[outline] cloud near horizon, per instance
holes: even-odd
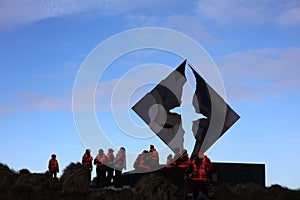
[[[220,57],[216,59],[216,62],[224,79],[228,98],[234,101],[250,101],[262,99],[269,95],[280,94],[300,88],[300,82],[299,78],[300,72],[300,60],[298,59],[300,55],[300,48],[274,49],[266,48],[264,49],[252,49],[242,52],[235,52]]]
[[[300,59],[300,48],[274,49],[267,48],[263,49],[250,49],[243,52],[236,52],[225,55],[215,59],[224,80],[228,101],[243,102],[249,102],[261,100],[270,95],[279,95],[300,88],[300,82],[299,78],[300,74]],[[71,111],[72,105],[71,94],[66,92],[64,97],[54,97],[47,95],[41,94],[31,91],[25,91],[17,94],[10,97],[7,102],[0,105],[0,115],[15,112],[27,110],[49,110],[60,111],[62,110]],[[96,111],[107,111],[111,110],[111,101],[114,90],[119,80],[115,79],[99,83],[95,95]],[[84,102],[77,108],[82,109],[90,108],[90,106],[85,105],[87,93],[94,92],[94,88],[85,88],[79,93],[82,98],[79,102]],[[137,94],[133,90],[130,102],[135,101],[146,93],[149,88],[140,88]],[[122,87],[134,88],[135,85],[141,84],[140,80],[134,79],[122,81]],[[123,98],[121,93],[116,96]],[[128,86],[123,86],[125,82]]]
[[[19,93],[15,94],[10,97],[9,103],[3,103],[0,107],[0,115],[4,115],[9,113],[23,111],[29,110],[33,111],[46,110],[57,110],[55,111],[67,110],[71,108],[71,103],[70,105],[64,100],[47,95],[41,94],[31,91],[24,91]]]

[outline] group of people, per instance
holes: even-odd
[[[90,149],[87,149],[82,158],[82,164],[88,167],[90,171],[92,173],[93,167],[94,164],[96,167],[96,175],[97,175],[96,179],[97,187],[101,187],[108,186],[112,184],[116,187],[121,187],[120,181],[120,177],[123,169],[127,170],[126,169],[126,151],[124,147],[121,147],[117,153],[118,154],[114,155],[114,150],[110,148],[109,148],[107,154],[106,152],[105,154],[103,149],[99,149],[98,152],[97,156],[93,159]],[[91,177],[88,179],[91,180]]]
[[[171,153],[167,158],[167,165],[164,167],[172,173],[174,172],[173,177],[177,177],[175,181],[179,185],[183,184],[184,188],[192,188],[194,200],[199,195],[199,191],[206,196],[208,196],[207,183],[210,177],[212,170],[212,164],[210,160],[207,156],[200,152],[194,155],[190,158],[186,149],[181,150],[176,148],[174,151],[175,152],[174,157]],[[91,180],[91,173],[94,165],[96,166],[97,182],[97,187],[109,186],[113,184],[116,187],[121,187],[120,180],[123,168],[126,170],[126,152],[124,147],[121,147],[118,151],[116,155],[114,155],[114,149],[109,148],[106,154],[103,149],[99,149],[97,155],[94,159],[91,155],[91,151],[87,148],[82,158],[82,164],[88,167],[90,172],[89,180]],[[149,150],[144,150],[139,154],[135,161],[133,166],[137,172],[153,171],[159,168],[159,155],[153,144],[151,145]],[[48,166],[49,172],[53,177],[57,177],[57,173],[59,172],[59,166],[55,154],[52,154]]]
[[[143,150],[143,152],[139,154],[134,163],[133,166],[135,170],[135,171],[140,172],[152,171],[158,169],[159,165],[159,155],[154,146],[155,145],[150,145],[150,147],[149,151],[147,150]]]
[[[186,168],[190,163],[190,159],[186,149],[182,149],[181,152],[179,148],[177,148],[174,150],[175,154],[174,156],[171,154],[168,155],[166,163],[167,163],[166,168],[175,168],[173,167],[180,168]]]
[[[183,187],[186,193],[187,188],[192,189],[193,193],[193,199],[196,200],[199,196],[200,191],[204,199],[207,199],[208,195],[208,182],[211,178],[212,168],[212,164],[209,158],[204,154],[200,152],[189,157],[186,149],[181,150],[179,149],[175,149],[175,154],[173,157],[172,154],[168,155],[166,169],[170,170],[173,177],[175,177],[175,182],[179,185]],[[172,173],[172,168],[176,174]]]
[[[96,179],[96,183],[97,187],[108,186],[114,184],[115,187],[121,187],[120,181],[120,177],[124,168],[126,171],[126,151],[124,147],[121,147],[115,156],[114,153],[114,149],[109,148],[106,154],[103,149],[99,149],[97,155],[94,159],[91,155],[91,150],[87,148],[82,158],[82,164],[88,168],[90,173],[89,174],[89,184],[91,179],[91,173],[93,169],[93,165],[97,166],[96,167],[96,172],[97,176]],[[57,173],[59,173],[59,165],[55,154],[52,154],[50,159],[48,163],[48,171],[52,177],[57,178]]]

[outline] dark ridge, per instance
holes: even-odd
[[[130,176],[124,175],[124,178],[133,178],[139,176],[136,182],[131,182],[133,185],[126,185],[122,188],[106,187],[99,189],[94,189],[89,185],[87,180],[88,175],[87,170],[84,166],[79,163],[70,163],[65,169],[62,176],[58,179],[52,178],[46,173],[30,173],[28,169],[23,169],[18,172],[16,172],[5,165],[0,163],[0,200],[7,200],[19,199],[32,200],[47,200],[56,199],[69,200],[73,199],[106,200],[150,200],[154,199],[169,200],[184,199],[175,195],[176,191],[180,189],[164,171],[151,172],[142,174],[130,174]],[[223,183],[214,188],[215,194],[213,199],[218,200],[237,200],[241,199],[246,200],[296,200],[300,199],[300,190],[294,190],[278,185],[273,185],[269,187],[265,187],[251,183],[238,184],[234,186]],[[124,181],[130,183],[130,180],[122,180]]]

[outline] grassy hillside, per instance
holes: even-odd
[[[82,199],[95,200],[116,200],[120,199],[125,200],[150,200],[154,199],[159,200],[174,200],[179,199],[173,195],[178,188],[173,184],[164,176],[154,173],[147,175],[144,177],[132,187],[126,187],[120,188],[108,187],[100,189],[91,189],[88,184],[88,169],[87,169],[79,163],[71,163],[64,171],[62,176],[58,179],[51,178],[48,173],[30,173],[28,169],[23,169],[17,172],[11,169],[7,166],[0,163],[0,200],[7,200],[17,199],[40,200],[61,199],[66,200]],[[265,188],[252,184],[240,184],[234,187],[231,187],[225,184],[222,184],[216,188],[216,193],[214,199],[219,200],[291,200],[300,200],[300,190],[293,190],[277,185]]]

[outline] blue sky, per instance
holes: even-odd
[[[217,65],[225,86],[227,100],[241,118],[216,144],[208,154],[213,161],[262,163],[266,164],[267,185],[279,184],[292,188],[299,188],[300,176],[298,172],[300,165],[299,156],[300,150],[299,146],[300,138],[298,128],[299,121],[300,69],[300,2],[296,0],[239,1],[235,0],[163,1],[114,0],[110,1],[80,0],[46,1],[30,0],[22,2],[15,0],[0,0],[0,76],[1,80],[0,109],[0,161],[16,170],[27,168],[34,172],[45,172],[51,153],[56,153],[62,169],[71,162],[80,161],[85,148],[76,129],[72,112],[72,91],[77,72],[85,59],[98,44],[113,35],[130,29],[150,26],[168,28],[184,33],[202,45]],[[164,52],[143,51],[132,53],[115,61],[102,78],[96,107],[99,122],[116,134],[122,134],[114,123],[108,106],[110,102],[109,96],[113,82],[117,80],[133,66],[149,63],[159,63],[175,68],[183,59]],[[123,145],[133,151],[148,148],[148,140],[133,143],[129,140],[116,140],[117,145]],[[159,148],[162,144],[153,136],[150,141]],[[161,164],[166,160],[162,157]]]

